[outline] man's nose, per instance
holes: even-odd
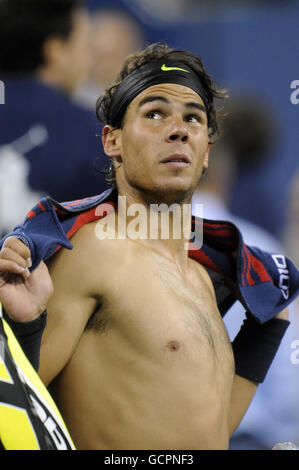
[[[173,118],[169,127],[166,137],[167,142],[172,142],[179,141],[184,143],[188,141],[189,137],[189,131],[185,121],[181,118],[179,117],[175,117],[177,118]]]

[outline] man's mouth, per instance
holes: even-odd
[[[191,165],[191,158],[184,154],[173,154],[161,160],[160,163],[172,168],[183,168]]]

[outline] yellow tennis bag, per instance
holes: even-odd
[[[0,449],[11,450],[75,450],[74,445],[61,416],[52,398],[28,360],[8,324],[3,317],[0,302]]]

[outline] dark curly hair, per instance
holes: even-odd
[[[209,130],[209,134],[210,140],[218,135],[217,113],[214,101],[215,98],[219,99],[227,97],[227,90],[216,87],[206,70],[199,56],[188,50],[171,48],[165,43],[160,42],[152,44],[145,49],[129,55],[124,63],[120,72],[110,87],[106,89],[104,93],[98,100],[96,106],[96,112],[98,120],[102,123],[107,123],[109,120],[109,114],[112,98],[117,88],[124,79],[135,70],[143,65],[159,59],[172,59],[186,64],[199,78],[205,91],[207,99],[209,120],[208,124]],[[111,165],[106,178],[107,184],[111,185],[115,183],[114,165]],[[123,121],[117,124],[116,128],[122,128]]]

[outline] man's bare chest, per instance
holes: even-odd
[[[196,272],[187,279],[180,272],[174,264],[158,257],[146,258],[135,256],[121,262],[117,270],[110,274],[109,286],[100,306],[89,322],[88,327],[98,331],[112,332],[117,331],[120,336],[144,352],[152,355],[159,354],[162,350],[178,352],[196,357],[200,354],[210,359],[222,358],[230,354],[230,346],[226,331],[215,301],[211,287],[205,277]]]

